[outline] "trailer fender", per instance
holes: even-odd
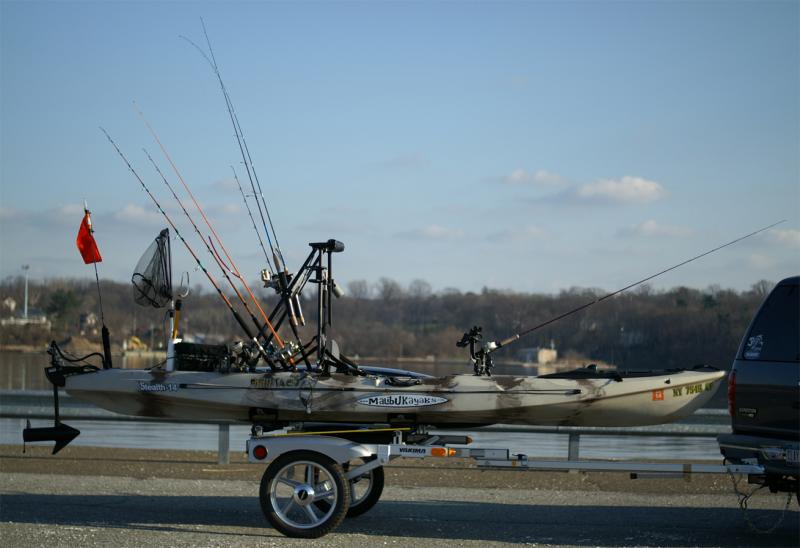
[[[247,446],[248,460],[252,463],[269,463],[282,455],[291,451],[310,451],[322,454],[332,459],[338,463],[345,463],[355,459],[371,457],[373,453],[366,445],[331,436],[318,436],[314,435],[290,436],[272,436],[247,439]]]

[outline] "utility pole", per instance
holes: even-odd
[[[28,272],[30,267],[26,264],[27,265],[22,265],[22,269],[25,273],[25,279],[24,300],[24,319],[27,320],[28,318]]]

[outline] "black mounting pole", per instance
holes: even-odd
[[[52,453],[54,455],[69,444],[72,440],[80,434],[80,431],[60,422],[59,405],[58,386],[53,382],[54,406],[54,427],[46,427],[32,428],[29,419],[26,427],[23,431],[23,439],[24,443],[32,442],[55,441]],[[23,453],[25,449],[23,446]]]
[[[318,363],[322,364],[323,362],[326,344],[326,331],[324,323],[324,314],[323,310],[325,301],[324,296],[324,285],[322,277],[322,252],[320,248],[315,263],[315,269],[317,276],[318,285],[317,304],[317,335],[318,347],[317,351],[318,357]],[[324,368],[324,369],[327,374],[327,368]]]
[[[327,250],[327,276],[326,280],[327,302],[326,304],[327,308],[327,325],[330,326],[332,325],[332,291],[333,287],[332,266],[332,252]]]

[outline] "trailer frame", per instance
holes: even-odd
[[[466,458],[475,460],[478,469],[533,471],[596,471],[629,473],[632,479],[648,477],[661,478],[683,477],[688,480],[692,474],[746,474],[750,477],[764,475],[764,467],[757,464],[718,464],[679,462],[653,462],[594,460],[535,460],[522,453],[512,454],[508,448],[488,447],[473,447],[470,436],[431,433],[423,426],[405,427],[384,426],[369,428],[318,425],[309,429],[299,423],[265,433],[262,426],[254,426],[246,447],[248,462],[268,465],[261,482],[260,501],[265,515],[276,529],[290,537],[313,538],[322,536],[338,527],[345,517],[363,514],[378,502],[383,488],[383,466],[397,458]],[[363,490],[365,484],[366,491],[356,496],[357,489]]]

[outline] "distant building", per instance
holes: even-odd
[[[556,361],[558,357],[558,353],[553,344],[551,341],[551,348],[536,347],[532,347],[520,349],[516,354],[516,358],[521,361],[526,363],[545,364],[552,363]]]
[[[98,320],[96,314],[92,312],[81,314],[79,320],[79,327],[81,335],[85,335],[88,331],[93,334],[97,334],[97,328]]]
[[[22,326],[29,325],[38,326],[46,330],[50,330],[51,326],[51,322],[47,318],[43,311],[35,308],[28,308],[28,318],[16,316],[0,319],[0,325],[5,326]],[[6,306],[6,302],[8,299],[2,303]],[[16,303],[14,303],[14,307],[16,307]]]

